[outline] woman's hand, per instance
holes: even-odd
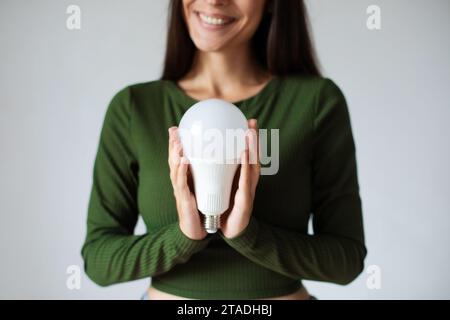
[[[191,177],[189,174],[188,167],[189,163],[187,158],[183,157],[181,141],[180,141],[177,127],[171,127],[169,130],[169,156],[168,160],[170,169],[170,177],[172,184],[176,201],[177,210],[179,218],[179,223],[181,231],[189,238],[195,240],[200,240],[206,237],[207,234],[202,224],[200,215],[198,211],[194,194],[191,191],[189,185],[189,180]]]
[[[243,231],[249,223],[252,211],[256,188],[259,180],[260,173],[259,150],[259,143],[257,123],[256,119],[251,119],[248,121],[249,125],[249,133],[246,140],[246,148],[241,157],[241,165],[238,183],[234,198],[232,201],[230,211],[222,216],[221,225],[221,231],[226,238],[233,238]]]

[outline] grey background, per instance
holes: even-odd
[[[0,5],[0,178],[0,298],[63,299],[94,298],[137,299],[149,284],[147,279],[100,289],[83,274],[80,290],[68,290],[66,286],[66,268],[70,265],[82,265],[80,250],[85,234],[85,220],[94,156],[106,106],[114,93],[128,84],[155,79],[160,75],[165,43],[167,0],[112,1],[106,0],[49,1],[1,0]],[[377,265],[381,268],[381,290],[369,290],[366,285],[368,275],[365,271],[350,286],[344,286],[306,281],[307,288],[321,299],[334,298],[388,299],[399,298],[450,298],[449,243],[450,204],[449,169],[450,71],[449,52],[450,4],[448,0],[343,1],[315,0],[308,1],[318,52],[326,75],[336,81],[347,96],[357,148],[358,166],[368,251],[366,266]],[[366,7],[375,3],[382,8],[382,30],[370,32],[366,27]],[[77,31],[66,30],[66,7],[71,4],[80,5],[82,12],[82,29]],[[143,224],[139,223],[137,233],[146,232]]]

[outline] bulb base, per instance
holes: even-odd
[[[207,233],[216,233],[220,227],[220,215],[205,215],[204,218],[204,226]]]

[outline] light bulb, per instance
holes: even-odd
[[[216,233],[220,225],[220,216],[229,208],[231,191],[234,177],[240,163],[241,154],[245,149],[245,135],[248,128],[247,120],[243,113],[233,104],[219,99],[208,99],[195,104],[186,111],[181,120],[178,129],[183,150],[183,154],[188,160],[193,179],[195,195],[198,209],[204,216],[204,228],[209,233]]]

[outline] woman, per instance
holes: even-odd
[[[148,277],[153,279],[147,295],[151,299],[242,299],[309,299],[310,295],[302,283],[302,279],[348,284],[362,271],[366,254],[354,143],[345,97],[333,81],[320,76],[315,60],[303,2],[298,0],[175,0],[172,3],[165,64],[162,80],[131,85],[117,93],[111,102],[105,118],[94,168],[94,177],[88,213],[87,236],[82,250],[86,272],[93,281],[103,286]],[[185,111],[196,102],[213,96],[236,104],[248,118],[250,128],[279,129],[279,169],[275,175],[260,175],[260,165],[249,163],[247,151],[236,177],[238,184],[232,196],[232,206],[223,219],[220,233],[208,236],[203,228],[190,183],[188,164],[184,161],[176,127]],[[144,235],[132,235],[140,213],[149,231]],[[313,220],[314,235],[306,234],[310,215]]]

